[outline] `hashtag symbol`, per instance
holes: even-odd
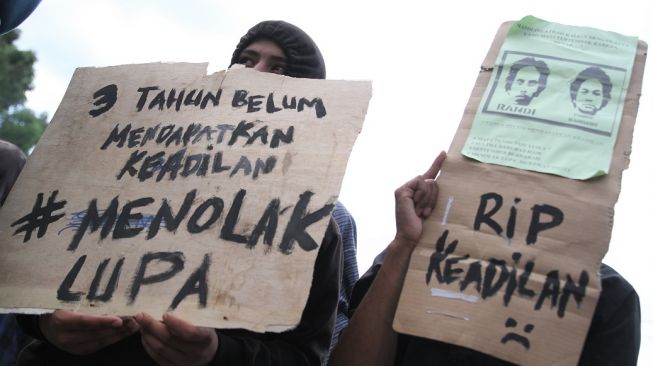
[[[58,190],[55,190],[48,199],[46,206],[42,207],[43,201],[43,193],[39,193],[31,213],[27,214],[11,224],[11,227],[24,223],[26,223],[17,229],[13,235],[23,232],[25,232],[23,243],[30,240],[32,232],[38,227],[37,238],[41,238],[47,231],[48,226],[52,223],[55,222],[64,216],[64,214],[52,215],[56,210],[62,209],[65,205],[66,201],[55,202]]]

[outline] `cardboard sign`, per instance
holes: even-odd
[[[438,181],[440,191],[437,209],[426,222],[425,231],[412,257],[394,322],[396,331],[471,348],[517,364],[542,365],[573,365],[577,364],[601,289],[598,274],[600,263],[608,248],[612,226],[613,208],[618,198],[622,170],[627,168],[643,73],[646,45],[639,42],[620,127],[608,175],[585,181],[479,162],[463,157],[461,153],[482,97],[488,85],[498,52],[512,22],[501,27],[487,56]]]
[[[310,288],[314,264],[354,141],[359,134],[371,94],[370,82],[333,81],[296,79],[242,68],[206,75],[206,64],[167,64],[157,63],[99,68],[77,69],[57,113],[29,160],[0,214],[0,307],[21,313],[34,309],[73,309],[92,314],[130,315],[144,310],[158,317],[168,310],[195,324],[221,328],[246,328],[257,331],[282,331],[298,324]]]

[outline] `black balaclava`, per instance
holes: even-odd
[[[325,79],[326,73],[324,61],[320,51],[312,39],[303,31],[299,28],[289,23],[282,21],[263,21],[251,28],[240,40],[232,56],[230,66],[237,63],[241,53],[247,46],[259,39],[268,39],[274,41],[284,52],[287,59],[287,63],[285,75],[300,78]]]

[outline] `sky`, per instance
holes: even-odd
[[[501,23],[531,15],[553,22],[609,30],[653,42],[653,1],[620,0],[609,5],[592,1],[501,1],[493,3],[461,0],[444,4],[431,1],[269,1],[230,2],[209,0],[172,1],[168,0],[44,0],[20,27],[19,48],[33,50],[38,58],[33,90],[28,93],[28,108],[53,116],[75,68],[153,62],[209,62],[209,72],[225,69],[239,37],[260,20],[281,19],[293,23],[306,31],[318,44],[326,61],[328,80],[373,80],[373,94],[364,126],[352,152],[339,198],[354,216],[358,230],[358,260],[361,273],[367,269],[375,256],[389,243],[394,234],[394,189],[427,169],[439,151],[447,150],[460,121],[483,59]],[[604,260],[624,276],[639,293],[642,310],[642,341],[639,365],[653,365],[653,288],[649,282],[653,277],[652,254],[649,229],[653,218],[653,196],[649,192],[653,171],[646,162],[653,154],[653,126],[652,71],[646,69],[633,141],[630,167],[623,174],[620,198],[616,206],[610,248]]]

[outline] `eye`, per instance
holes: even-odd
[[[255,65],[255,60],[249,56],[241,55],[241,56],[236,63],[244,65],[249,68],[256,66]]]
[[[593,95],[597,96],[601,96],[601,91],[599,90],[594,90],[593,93]]]
[[[284,64],[278,64],[276,65],[275,65],[269,70],[273,73],[281,75],[284,75],[286,71],[286,65]]]

